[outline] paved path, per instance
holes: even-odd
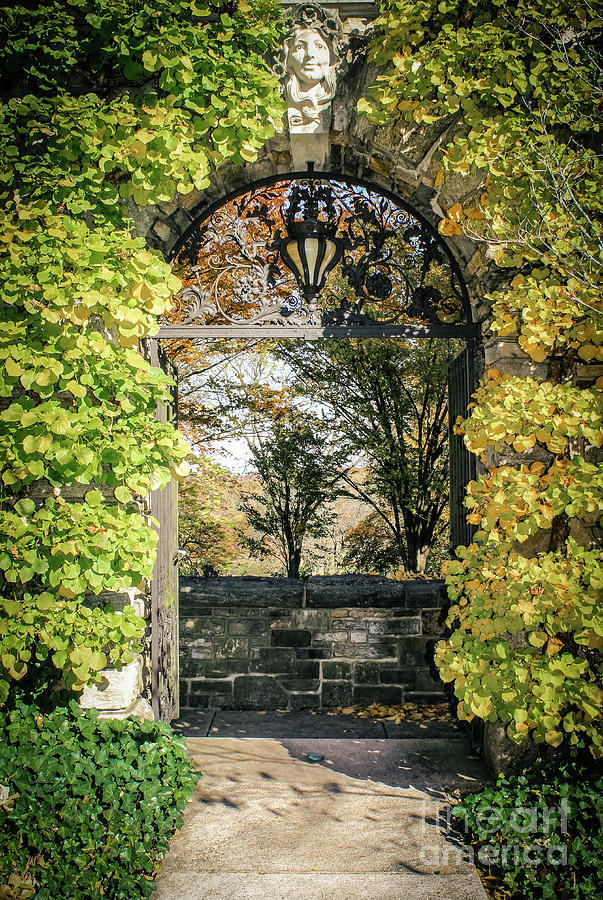
[[[349,717],[338,717],[221,712],[217,717],[197,714],[177,725],[187,736],[187,743],[194,762],[204,775],[186,812],[184,827],[175,837],[161,868],[154,900],[452,900],[485,900],[485,894],[467,852],[448,827],[449,802],[454,789],[479,786],[488,777],[481,763],[470,758],[466,742],[453,725],[431,725],[410,736],[386,737],[381,724]],[[306,754],[319,753],[324,759],[312,764]],[[411,723],[397,727],[412,733]]]

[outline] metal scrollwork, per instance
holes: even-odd
[[[286,177],[237,196],[188,229],[175,260],[175,270],[186,283],[169,323],[240,326],[264,325],[283,326],[398,325],[405,323],[428,326],[466,326],[472,321],[466,291],[449,252],[433,228],[390,196],[359,183],[311,176]],[[310,297],[299,288],[282,246],[308,222],[328,233],[330,242],[337,242],[337,254],[319,296]]]

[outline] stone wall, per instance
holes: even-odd
[[[180,578],[180,646],[181,708],[216,707],[246,709],[313,709],[369,703],[434,702],[444,700],[444,687],[433,665],[433,646],[443,631],[447,600],[443,581],[398,582],[375,576],[314,577],[305,582],[282,578],[222,577],[216,578]]]

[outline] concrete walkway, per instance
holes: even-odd
[[[381,722],[344,717],[221,712],[217,715],[195,714],[176,725],[185,735],[194,764],[204,775],[185,814],[184,828],[176,835],[160,869],[155,900],[357,900],[486,900],[468,851],[453,833],[449,824],[449,805],[454,790],[476,788],[489,778],[481,763],[471,758],[464,738],[452,724],[434,723],[421,730],[414,722],[397,726],[398,734],[390,737]],[[323,756],[317,763],[308,760],[309,753]],[[423,733],[401,736],[413,728]]]

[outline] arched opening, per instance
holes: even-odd
[[[448,383],[450,422],[465,411],[474,386],[477,328],[473,321],[467,289],[459,267],[449,247],[426,218],[393,193],[362,178],[308,171],[274,176],[229,193],[204,210],[184,232],[171,253],[174,268],[185,284],[177,303],[158,331],[157,341],[196,341],[217,338],[287,339],[398,338],[414,341],[436,338],[463,341],[463,347],[450,362]],[[163,697],[176,696],[177,661],[174,657],[175,608],[167,615],[163,597],[173,597],[177,589],[174,501],[164,495],[156,498],[154,513],[164,526],[160,531],[160,551],[153,598],[154,674],[160,714]],[[461,504],[467,482],[474,476],[474,460],[450,429],[450,525],[452,546],[467,542],[472,534]],[[154,350],[156,363],[169,366],[169,356]],[[177,706],[177,700],[166,701],[166,715]]]

